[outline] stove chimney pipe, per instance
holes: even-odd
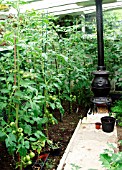
[[[96,0],[96,16],[97,30],[97,37],[98,51],[98,66],[97,70],[104,70],[106,69],[104,65],[104,48],[103,33],[103,21],[102,6],[102,0]]]

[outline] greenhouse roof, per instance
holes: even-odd
[[[27,9],[33,9],[31,8],[38,10],[42,10],[47,13],[50,13],[56,15],[74,14],[87,13],[91,13],[95,11],[96,10],[95,5],[95,0],[67,0],[69,1],[63,0],[37,0],[35,1],[31,0],[27,0],[29,3],[25,5],[21,8],[21,11],[25,11]],[[120,8],[122,8],[122,0],[103,0],[103,9],[106,10]]]
[[[22,12],[26,12],[24,11],[33,9],[43,11],[46,13],[49,13],[55,15],[63,15],[70,14],[75,15],[85,13],[83,14],[92,13],[96,11],[95,2],[95,0],[61,0],[24,0],[28,3],[24,5],[22,5],[20,11]],[[122,8],[122,0],[103,0],[103,10],[109,10],[113,9]],[[16,14],[16,9],[15,11],[12,7],[8,12],[0,12],[0,15],[6,14],[4,15],[12,14]]]

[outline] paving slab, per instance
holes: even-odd
[[[117,131],[116,126],[115,124],[114,131],[110,133],[103,132],[102,129],[97,130],[96,128],[95,130],[95,122],[100,122],[101,117],[108,115],[106,114],[96,114],[94,115],[89,115],[81,121],[80,119],[79,122],[71,139],[66,149],[57,169],[58,170],[103,170],[105,169],[102,166],[100,160],[99,162],[100,157],[99,157],[101,152],[102,153],[105,151],[103,150],[108,148],[108,143],[112,143],[113,145],[117,147]]]

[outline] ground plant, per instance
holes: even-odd
[[[100,154],[100,160],[102,163],[103,167],[107,168],[107,170],[121,170],[122,168],[122,152],[117,152],[117,153],[115,152],[116,148],[111,144],[108,144],[111,146],[109,146],[110,148],[105,150],[104,153]]]
[[[117,100],[119,101],[116,101],[111,109],[111,110],[114,115],[114,117],[115,117],[117,122],[119,126],[122,126],[122,100]]]

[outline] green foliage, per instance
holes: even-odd
[[[122,33],[121,35],[122,30],[121,17],[120,17],[122,14],[121,10],[114,10],[116,11],[105,12],[104,17],[104,35],[105,53],[105,59],[106,65],[111,74],[110,73],[110,78],[114,80],[116,83],[117,84],[122,87],[122,83],[120,78],[122,77],[121,71],[122,59]]]
[[[111,108],[112,110],[112,112],[117,113],[121,115],[122,115],[122,100],[119,100],[115,102],[113,107]]]
[[[111,109],[112,112],[115,113],[115,118],[117,119],[119,127],[120,126],[122,126],[122,100],[119,100],[115,102],[113,107]]]
[[[81,169],[81,167],[75,164],[71,163],[72,169],[73,170],[77,170]]]
[[[112,149],[107,149],[103,152],[105,153],[100,154],[100,160],[102,163],[103,167],[104,167],[108,170],[121,170],[122,168],[122,152],[114,153],[114,148],[111,144]]]

